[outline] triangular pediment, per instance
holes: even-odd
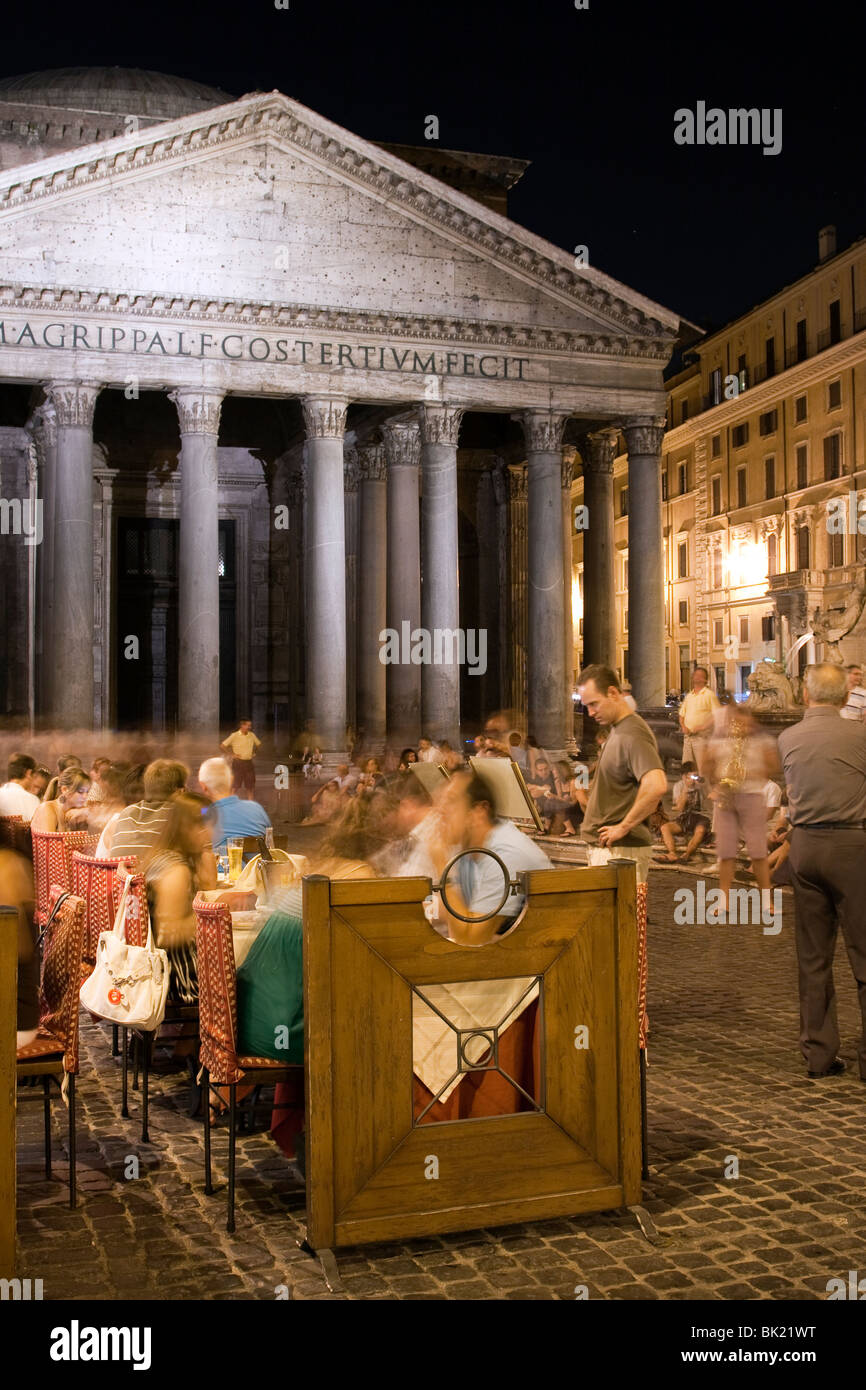
[[[293,324],[318,313],[368,315],[387,330],[391,320],[413,318],[452,322],[459,338],[461,325],[489,325],[536,343],[665,359],[678,329],[678,317],[589,266],[576,268],[568,253],[279,93],[257,96],[0,173],[0,279],[28,302],[41,304],[70,295],[93,301],[120,294],[133,309],[163,303],[240,305],[243,316],[268,321],[291,309]]]

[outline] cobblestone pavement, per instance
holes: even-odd
[[[862,1194],[866,1164],[866,1091],[854,1063],[857,1016],[855,992],[845,953],[840,949],[836,969],[842,1054],[852,1066],[842,1078],[808,1081],[797,1048],[797,993],[790,896],[786,894],[784,931],[765,936],[759,927],[678,927],[672,923],[672,891],[695,880],[678,870],[654,871],[650,891],[650,1017],[649,1107],[651,1180],[644,1187],[644,1204],[657,1228],[656,1242],[649,1243],[628,1211],[343,1251],[337,1257],[345,1293],[329,1294],[320,1266],[295,1245],[304,1217],[304,1190],[267,1133],[240,1136],[237,1235],[226,1236],[224,1194],[203,1196],[202,1125],[186,1117],[186,1075],[154,1077],[150,1146],[138,1143],[136,1094],[130,1120],[120,1118],[120,1074],[109,1055],[108,1030],[85,1023],[79,1089],[79,1207],[69,1211],[60,1182],[45,1183],[41,1167],[41,1105],[22,1106],[19,1135],[20,1276],[43,1277],[45,1298],[273,1299],[282,1284],[293,1299],[573,1299],[580,1284],[592,1299],[824,1299],[828,1279],[866,1270],[866,1219]],[[60,1109],[54,1103],[56,1178],[67,1173],[57,1149]],[[219,1173],[225,1151],[225,1134],[217,1131],[214,1149]],[[126,1179],[130,1154],[139,1157],[140,1176]]]

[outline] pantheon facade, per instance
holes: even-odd
[[[422,732],[454,742],[491,708],[511,707],[544,746],[563,748],[570,733],[575,652],[571,600],[572,474],[583,473],[585,658],[615,661],[608,587],[613,530],[612,470],[617,439],[628,449],[630,681],[641,708],[663,703],[665,691],[660,461],[666,400],[662,374],[680,329],[679,317],[507,219],[506,191],[524,169],[520,161],[371,144],[276,91],[237,98],[181,79],[123,69],[64,69],[0,82],[0,494],[3,500],[3,715],[57,727],[214,731],[249,713],[259,730],[279,736],[310,721],[327,753],[339,754],[351,727],[369,749],[413,743]],[[438,660],[382,662],[383,631],[445,633]],[[450,634],[484,631],[487,661],[470,668]]]

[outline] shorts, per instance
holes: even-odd
[[[587,845],[587,862],[589,867],[599,867],[607,865],[611,858],[633,860],[636,864],[638,885],[645,884],[648,879],[649,868],[653,861],[654,851],[653,846],[630,847],[617,844],[611,849],[591,845]]]
[[[734,794],[730,808],[716,807],[713,828],[717,853],[720,860],[736,859],[741,838],[745,842],[747,854],[752,861],[767,858],[767,808],[763,794],[759,792],[740,792]]]
[[[255,792],[255,768],[253,759],[246,760],[234,757],[232,761],[232,771],[235,788],[243,788]]]

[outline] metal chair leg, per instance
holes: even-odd
[[[76,1109],[75,1076],[72,1072],[68,1074],[69,1133],[69,1205],[72,1210],[76,1205]]]
[[[50,1105],[50,1075],[44,1074],[43,1079],[44,1140],[45,1170],[45,1180],[50,1180],[52,1176],[51,1163],[51,1128]]]
[[[119,1056],[119,1025],[113,1023],[112,1028],[112,1039],[111,1056],[115,1057]]]
[[[124,1118],[129,1118],[128,1099],[128,1069],[129,1037],[128,1031],[124,1026],[122,1029],[122,1100],[121,1113]]]
[[[152,1034],[145,1033],[141,1035],[142,1079],[142,1129],[141,1138],[143,1143],[149,1143],[148,1120],[149,1088],[149,1066],[152,1041]]]
[[[205,1067],[202,1077],[202,1089],[204,1124],[205,1189],[206,1195],[213,1195],[211,1160],[211,1122],[210,1099],[210,1084],[209,1073]]]
[[[231,1084],[230,1089],[229,1116],[229,1160],[228,1183],[228,1214],[226,1227],[227,1233],[235,1233],[235,1157],[236,1135],[235,1131],[236,1119],[236,1084]]]
[[[138,1034],[133,1031],[132,1036],[133,1062],[133,1090],[139,1090],[139,1066],[140,1062],[139,1055],[140,1039]]]

